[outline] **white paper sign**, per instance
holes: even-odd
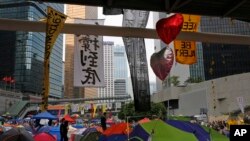
[[[104,80],[104,67],[103,50],[102,41],[98,36],[90,35],[78,35],[80,36],[75,36],[75,41],[76,41],[75,45],[74,56],[74,86],[79,87],[86,87],[84,86],[93,87],[102,87],[105,85]]]

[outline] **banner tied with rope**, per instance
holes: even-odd
[[[49,67],[50,61],[50,55],[52,51],[53,46],[64,25],[67,16],[60,12],[48,6],[47,11],[46,35],[45,42],[44,63],[44,77],[43,82],[42,97],[41,110],[43,111],[47,110],[48,106],[48,101],[50,85],[49,80],[49,75],[50,65]]]

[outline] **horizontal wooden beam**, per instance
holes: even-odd
[[[95,35],[106,36],[129,37],[148,38],[155,39],[159,39],[159,38],[155,29],[139,28],[124,27],[112,26],[94,25],[80,24],[76,24],[66,23],[63,28],[62,33],[69,34],[75,34],[79,35],[82,34]],[[233,44],[246,45],[250,45],[250,36],[242,35],[221,34],[213,33],[191,32],[181,32],[177,37],[178,40],[185,40],[212,43]],[[45,32],[46,26],[45,22],[37,21],[30,21],[11,19],[1,19],[0,17],[0,30],[19,31],[43,32]]]

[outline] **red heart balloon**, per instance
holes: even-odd
[[[154,72],[157,77],[162,80],[166,80],[165,79],[170,72],[171,69],[173,64],[174,55],[172,49],[170,48],[164,47],[166,48],[164,48],[160,51],[158,53],[154,53],[151,57],[150,61],[150,65]]]
[[[161,19],[156,23],[156,28],[158,35],[161,40],[167,44],[168,44],[174,40],[180,32],[182,28],[183,22],[184,20],[182,15],[180,14],[176,14],[167,18]]]

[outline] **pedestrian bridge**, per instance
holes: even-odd
[[[19,99],[11,106],[7,109],[6,108],[6,112],[10,113],[11,116],[14,116],[22,118],[29,112],[32,111],[36,111],[39,106],[41,103],[41,101],[36,101],[34,102],[26,100],[24,101],[20,99]],[[69,103],[81,103],[87,101],[107,100],[127,100],[131,98],[129,95],[127,96],[121,96],[109,97],[91,98],[83,98],[67,99],[49,100],[48,103],[51,104]]]

